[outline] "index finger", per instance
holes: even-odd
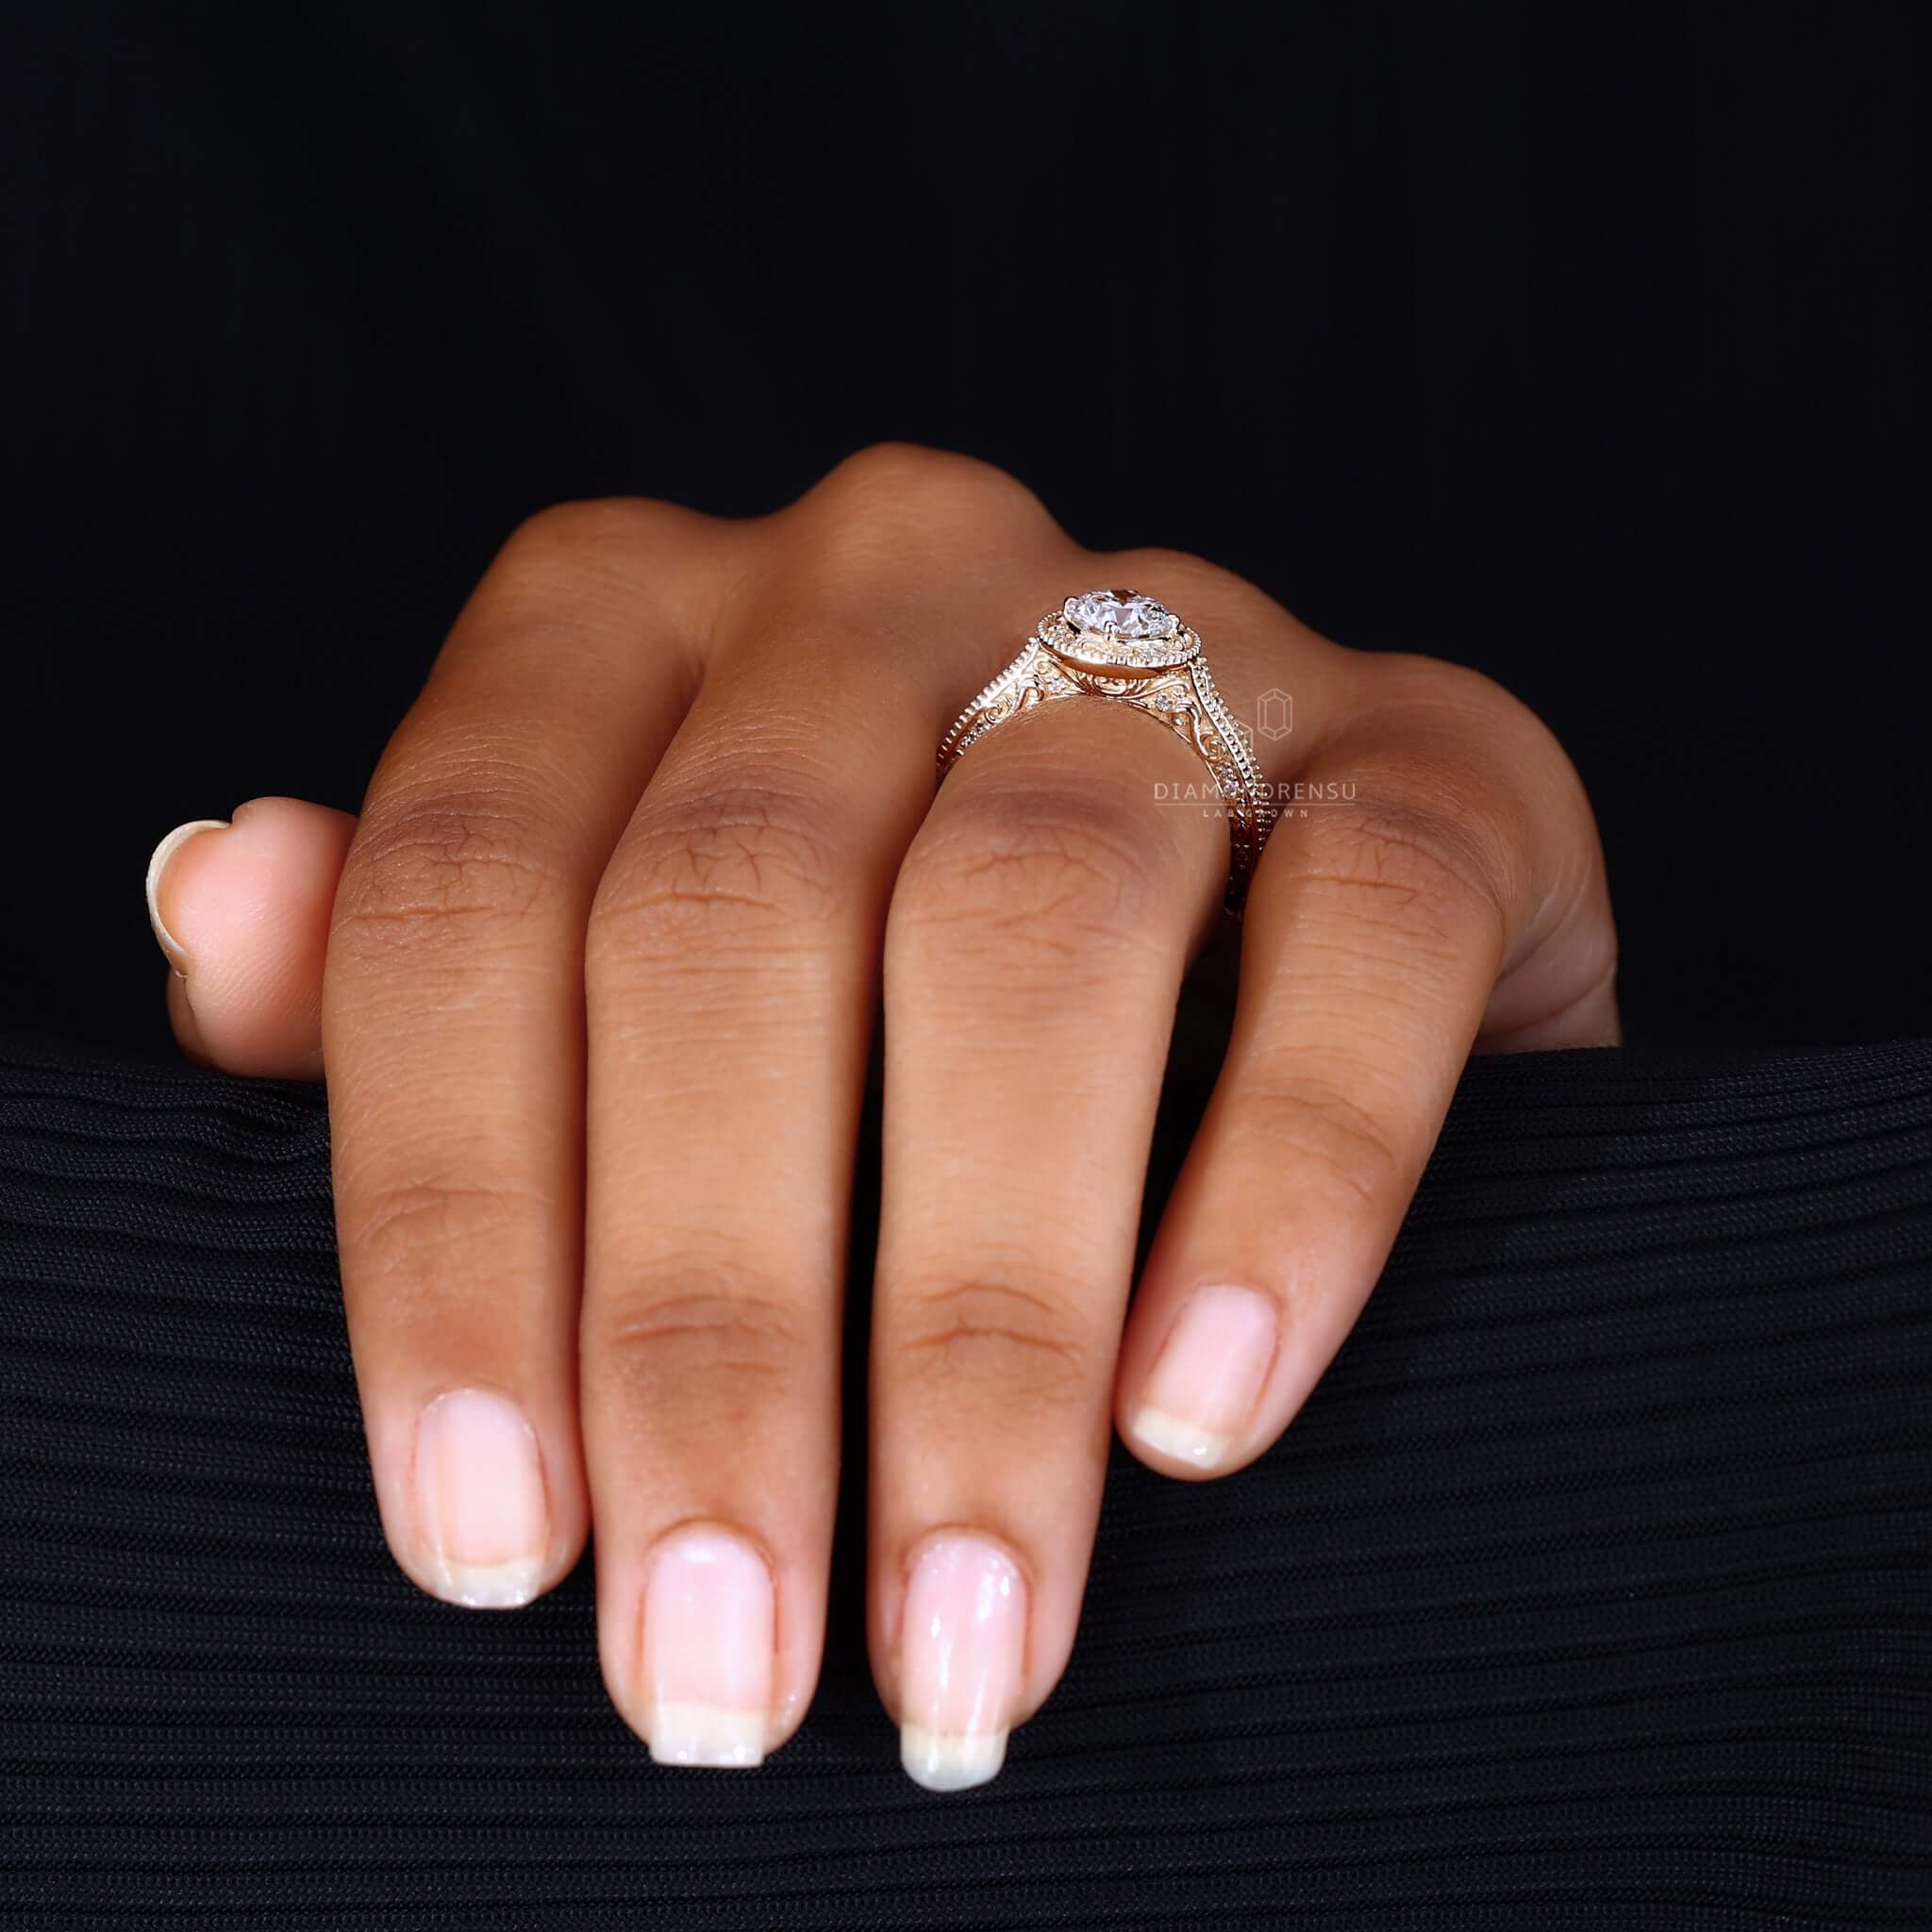
[[[378,1500],[392,1554],[416,1583],[453,1603],[513,1607],[560,1580],[583,1545],[588,1511],[575,1394],[584,1181],[584,940],[591,901],[607,856],[681,712],[691,676],[671,558],[701,545],[700,519],[678,517],[679,545],[667,542],[657,507],[616,503],[549,511],[514,536],[471,599],[425,688],[379,764],[338,890],[324,986],[324,1024],[342,1283]]]

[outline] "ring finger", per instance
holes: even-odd
[[[1181,979],[1225,886],[1229,836],[1219,815],[1158,810],[1155,785],[1198,780],[1199,762],[1182,741],[1112,703],[1041,705],[990,733],[944,785],[900,873],[887,934],[885,1162],[872,1358],[872,1632],[880,1692],[901,1725],[904,1768],[934,1790],[981,1783],[999,1770],[1008,1729],[1033,1712],[1061,1674],[1074,1641],[1109,1442],[1108,1403],[1162,1069]]]

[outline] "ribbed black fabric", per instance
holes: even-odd
[[[521,1614],[464,1614],[418,1595],[390,1565],[377,1532],[337,1292],[320,1097],[17,1039],[0,1047],[0,1479],[5,1806],[0,1912],[8,1924],[586,1928],[1179,1927],[1925,1927],[1932,1909],[1932,1046],[1657,1058],[1605,1052],[1485,1061],[1473,1066],[1382,1290],[1307,1412],[1258,1467],[1212,1486],[1164,1482],[1116,1451],[1083,1627],[1067,1678],[988,1789],[939,1799],[906,1781],[867,1672],[858,1619],[858,1456],[850,1455],[826,1669],[804,1733],[754,1774],[660,1771],[608,1708],[595,1670],[589,1574]],[[1192,1084],[1171,1096],[1163,1168],[1201,1097]]]

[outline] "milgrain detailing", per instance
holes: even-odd
[[[1076,697],[1096,697],[1131,706],[1182,736],[1207,766],[1226,810],[1231,842],[1226,908],[1239,912],[1253,870],[1277,814],[1246,741],[1218,692],[1198,635],[1154,600],[1127,591],[1098,591],[1069,597],[1061,608],[1044,615],[1020,653],[964,709],[940,742],[936,761],[941,778],[960,755],[1002,723],[1036,705]]]

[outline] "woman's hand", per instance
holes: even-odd
[[[327,1075],[343,1284],[378,1498],[395,1559],[423,1588],[458,1604],[520,1605],[570,1571],[594,1514],[602,1665],[617,1707],[666,1762],[755,1764],[800,1723],[820,1658],[836,1480],[841,1298],[857,1126],[875,1010],[885,1009],[884,1175],[871,1355],[870,1633],[875,1674],[915,1778],[941,1789],[983,1780],[1061,1674],[1074,1636],[1112,1424],[1150,1467],[1185,1478],[1236,1472],[1275,1441],[1332,1357],[1376,1280],[1470,1050],[1613,1042],[1613,932],[1593,820],[1571,764],[1532,714],[1480,675],[1424,658],[1355,655],[1313,634],[1250,585],[1189,555],[1082,550],[1013,478],[967,459],[890,445],[854,457],[787,510],[741,523],[632,500],[559,507],[518,530],[476,591],[378,767],[359,821],[291,800],[255,800],[226,828],[165,841],[149,882],[183,1046],[233,1072]],[[1045,609],[1100,583],[1153,594],[1198,629],[1229,708],[1251,720],[1263,691],[1292,695],[1293,731],[1254,741],[1268,781],[1316,788],[1278,824],[1249,894],[1230,1052],[1127,1317],[1135,1240],[1160,1078],[1183,974],[1215,927],[1229,859],[1224,819],[1159,801],[1205,777],[1183,741],[1108,702],[1041,706],[985,736],[934,792],[935,743]]]

